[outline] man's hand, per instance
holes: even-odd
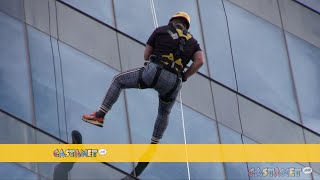
[[[198,71],[203,64],[203,56],[201,51],[196,51],[198,52],[194,53],[193,60],[193,62],[189,69],[184,73],[183,74],[182,79],[184,83],[190,76],[191,76]]]
[[[187,80],[186,76],[185,78],[185,73],[182,73],[182,82],[188,81]]]
[[[146,66],[151,62],[147,60],[144,62],[144,66]]]

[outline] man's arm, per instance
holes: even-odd
[[[153,47],[147,44],[144,51],[144,58],[146,61],[150,59],[149,58],[153,51]]]
[[[198,51],[194,53],[193,58],[193,62],[189,69],[184,73],[184,81],[186,81],[186,80],[200,69],[204,62],[203,61],[203,56],[202,51]]]
[[[147,62],[148,59],[149,61],[150,55],[152,55],[154,47],[155,47],[155,42],[157,37],[158,31],[159,28],[156,28],[150,36],[146,44],[146,46],[144,52],[144,58]]]

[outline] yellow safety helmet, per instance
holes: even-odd
[[[177,13],[171,17],[170,21],[171,21],[176,18],[182,18],[186,20],[187,22],[187,29],[189,29],[190,25],[190,20],[191,22],[190,17],[187,13],[181,11]]]

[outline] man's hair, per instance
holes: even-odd
[[[185,25],[185,27],[187,27],[187,23],[188,24],[186,20],[183,18],[175,18],[171,20],[171,22],[176,23],[181,23]]]

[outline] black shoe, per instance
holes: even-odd
[[[82,136],[80,132],[75,130],[73,130],[72,133],[72,143],[75,144],[82,144]]]

